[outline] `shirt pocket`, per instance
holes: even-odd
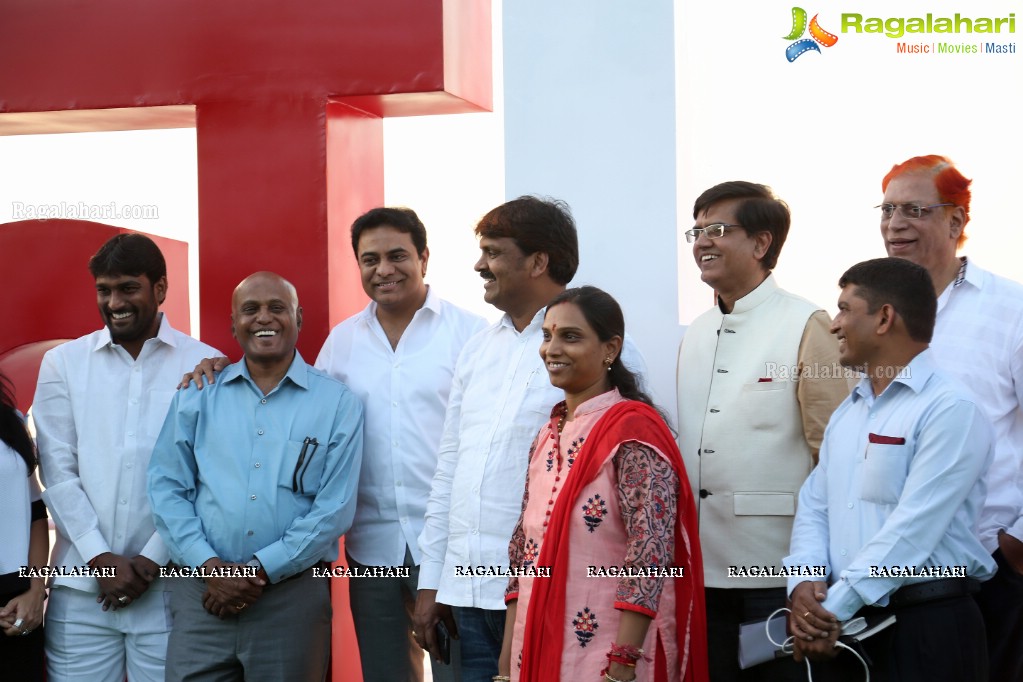
[[[860,483],[860,499],[877,504],[892,505],[897,503],[904,487],[908,473],[909,455],[910,449],[904,444],[890,444],[868,443]]]
[[[792,382],[786,381],[771,381],[769,382],[753,382],[742,384],[742,398],[743,412],[745,417],[744,424],[755,430],[767,430],[776,428],[787,402],[793,399],[791,390]]]
[[[319,489],[320,478],[323,472],[326,455],[326,445],[322,443],[308,442],[304,440],[288,440],[286,447],[286,451],[279,477],[279,486],[283,487],[298,495],[315,496]]]

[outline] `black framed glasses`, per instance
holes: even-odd
[[[873,208],[880,208],[883,219],[890,219],[895,214],[896,208],[901,216],[908,219],[920,219],[927,216],[934,207],[954,206],[954,203],[941,203],[925,206],[912,202],[899,204],[885,203]]]
[[[696,227],[688,230],[684,233],[688,243],[693,243],[698,239],[701,234],[710,239],[716,239],[722,237],[725,233],[727,229],[741,226],[736,224],[716,223],[711,223],[702,228]]]

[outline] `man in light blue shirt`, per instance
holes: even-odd
[[[232,301],[232,331],[244,352],[244,359],[226,368],[217,383],[202,391],[187,389],[176,394],[150,464],[149,493],[156,526],[177,565],[212,573],[204,580],[183,576],[174,581],[171,604],[174,623],[168,647],[167,680],[187,679],[216,670],[239,680],[323,680],[329,652],[331,610],[326,580],[315,577],[313,569],[337,558],[338,539],[352,523],[362,452],[362,404],[344,385],[307,365],[295,349],[302,318],[295,287],[274,273],[255,273],[238,285]]]
[[[841,622],[860,616],[895,614],[896,624],[864,641],[874,680],[981,680],[987,677],[987,656],[982,615],[970,595],[994,573],[995,564],[974,533],[985,493],[981,477],[991,461],[991,428],[984,415],[962,386],[938,372],[928,347],[934,325],[936,306],[931,278],[923,267],[901,259],[889,258],[863,262],[849,269],[838,282],[842,290],[832,332],[838,337],[841,364],[861,370],[866,376],[834,413],[825,433],[819,464],[801,489],[789,555],[783,563],[792,570],[825,564],[828,582],[789,577],[792,605],[789,620],[797,659],[825,660],[834,657]],[[840,679],[851,670],[862,674],[859,662],[845,654],[814,670],[814,679]]]

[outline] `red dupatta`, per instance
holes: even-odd
[[[685,565],[684,578],[673,578],[676,595],[676,645],[684,665],[682,679],[688,682],[704,682],[709,679],[703,574],[695,503],[675,440],[657,411],[642,402],[627,400],[612,407],[594,426],[579,453],[552,512],[547,533],[536,565],[551,567],[550,578],[534,579],[525,625],[520,676],[521,682],[559,682],[564,641],[563,618],[570,561],[568,534],[570,515],[583,488],[596,478],[607,459],[618,444],[631,440],[645,443],[657,449],[667,457],[679,480],[679,490],[675,530],[675,565]],[[667,681],[668,677],[663,665],[664,658],[654,651],[655,682]],[[684,534],[690,539],[690,552],[687,563],[680,562],[686,550]],[[688,655],[684,655],[687,634],[689,638]]]

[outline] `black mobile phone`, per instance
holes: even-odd
[[[451,639],[448,630],[443,622],[438,622],[436,626],[436,637],[440,654],[440,660],[445,664],[450,665],[451,659]]]

